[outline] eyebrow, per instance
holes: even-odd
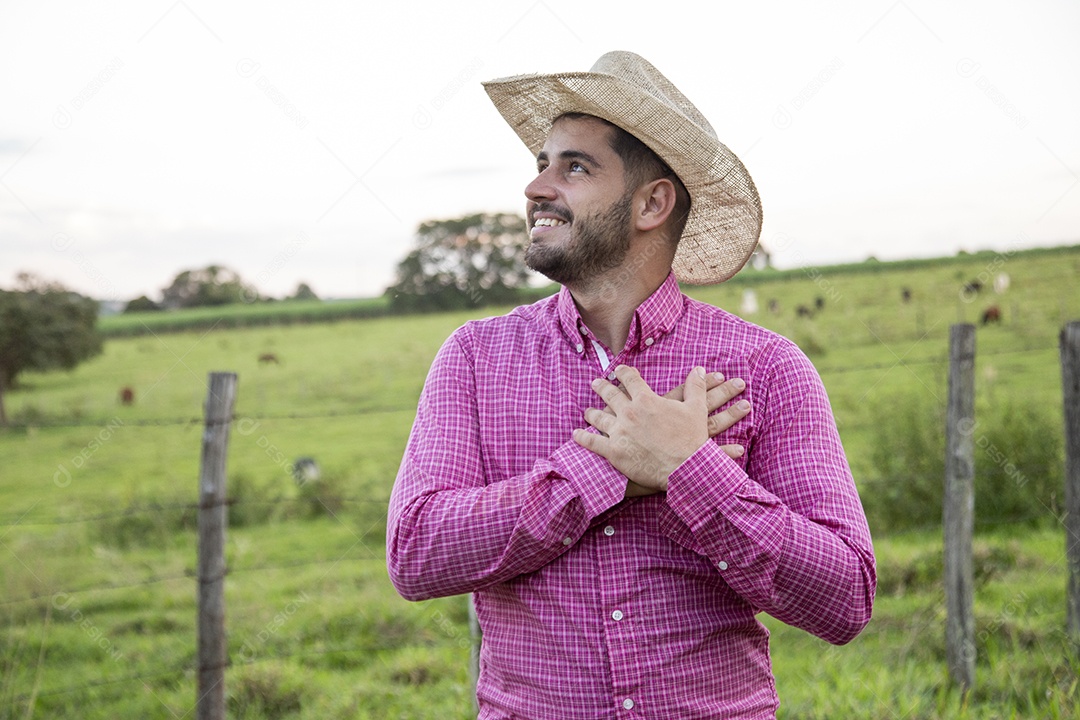
[[[563,161],[571,161],[580,160],[597,168],[601,168],[602,164],[593,156],[583,151],[577,150],[566,150],[558,153],[559,159]],[[541,151],[537,157],[537,163],[548,161],[548,156],[546,151]]]

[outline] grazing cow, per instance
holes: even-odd
[[[996,304],[985,309],[981,317],[981,322],[984,326],[991,323],[996,323],[1000,324],[1001,320],[1001,313],[1000,309]]]
[[[798,305],[796,309],[796,313],[798,317],[802,317],[813,318],[814,312],[810,308],[804,305]]]
[[[771,314],[775,314],[779,313],[779,302],[775,299],[768,299],[767,306],[768,310]]]
[[[825,303],[825,299],[818,295],[815,299],[815,307],[817,311],[823,310]]]
[[[1009,288],[1011,280],[1009,275],[1003,271],[994,276],[993,285],[994,292],[999,295],[1003,294]]]
[[[258,358],[258,362],[261,364],[279,364],[279,360],[277,356],[273,353],[262,353]]]
[[[314,459],[310,457],[300,457],[295,460],[293,464],[293,475],[296,482],[300,485],[319,480],[321,473],[318,465]]]
[[[119,396],[119,400],[122,405],[129,406],[133,405],[135,398],[134,389],[128,386],[124,386],[120,391]]]
[[[982,287],[982,282],[976,279],[977,280],[972,280],[966,283],[963,288],[964,293],[970,295],[977,294],[981,291]]]
[[[911,289],[907,287],[903,287],[901,290],[901,298],[903,303],[906,304],[910,302],[912,298],[912,293]]]

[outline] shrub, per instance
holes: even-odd
[[[975,523],[978,528],[1002,524],[1035,524],[1057,516],[1060,512],[1063,459],[1061,428],[1046,408],[1008,403],[1003,407],[977,409],[977,422],[972,431],[975,448]],[[870,457],[878,475],[863,485],[862,498],[871,525],[876,531],[920,528],[941,524],[945,468],[945,408],[912,397],[892,396],[871,410],[873,451]]]

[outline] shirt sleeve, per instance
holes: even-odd
[[[706,443],[669,476],[667,504],[691,530],[699,546],[729,586],[753,607],[837,645],[851,641],[869,621],[876,588],[876,569],[870,534],[823,385],[809,360],[794,346],[781,348],[763,377],[766,386],[754,402],[763,419],[748,452],[745,471],[714,443]]]
[[[471,592],[539,569],[565,553],[588,528],[590,520],[622,500],[627,482],[606,460],[576,444],[570,437],[548,457],[535,462],[528,474],[492,482],[485,474],[476,399],[477,387],[473,363],[464,347],[470,342],[466,325],[445,342],[433,363],[420,398],[417,415],[391,495],[387,529],[387,564],[391,580],[403,598],[417,600]]]

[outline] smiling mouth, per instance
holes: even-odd
[[[555,218],[540,218],[534,221],[533,226],[534,228],[539,227],[555,227],[567,224],[566,221]]]

